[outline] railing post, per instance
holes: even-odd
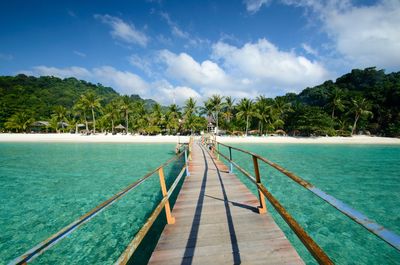
[[[163,197],[167,196],[167,191],[166,187],[164,174],[163,169],[163,167],[160,167],[159,172],[159,176],[161,189]],[[172,216],[170,206],[169,201],[168,199],[165,205],[165,211],[168,225],[169,224],[174,224],[175,222],[175,218]]]
[[[230,169],[229,173],[233,174],[231,173],[233,173],[233,169],[232,156],[232,151],[230,145],[229,147],[229,151],[230,165]]]
[[[265,198],[263,194],[258,188],[258,185],[257,188],[259,195],[260,206],[258,208],[259,213],[261,214],[266,213],[266,207]],[[259,170],[258,160],[256,156],[253,155],[253,162],[256,179],[256,183],[259,184],[261,184],[261,180]]]
[[[192,150],[193,136],[191,136],[189,140],[188,148],[189,150],[189,161],[193,160],[192,159]]]
[[[217,148],[216,147],[217,153],[217,160],[220,160],[219,149],[219,144],[220,143],[216,142]]]
[[[188,159],[187,150],[189,149],[185,149],[184,153],[185,151],[185,162],[186,172],[186,176],[190,176],[190,174],[188,166]]]

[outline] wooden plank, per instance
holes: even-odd
[[[268,213],[262,215],[258,214],[259,200],[237,178],[234,174],[229,174],[228,169],[223,163],[212,158],[207,151],[194,143],[192,150],[192,160],[189,166],[191,175],[186,178],[172,212],[176,220],[175,224],[166,226],[148,264],[234,264],[238,263],[257,264],[304,264],[298,254]]]

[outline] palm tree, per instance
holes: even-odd
[[[186,100],[184,108],[184,125],[186,129],[190,129],[192,135],[195,124],[195,115],[197,112],[196,101],[192,98],[191,97],[187,100]]]
[[[292,104],[288,102],[282,97],[277,97],[274,99],[273,106],[274,110],[282,121],[283,120],[286,113],[291,111],[292,110],[291,105]]]
[[[167,115],[166,113],[167,123],[167,128],[169,131],[170,133],[173,129],[176,133],[176,131],[179,127],[179,120],[180,116],[179,107],[175,104],[171,104],[168,108]]]
[[[91,91],[81,96],[82,98],[83,103],[85,104],[87,108],[91,110],[93,122],[93,133],[96,133],[96,127],[95,112],[96,108],[98,111],[101,107],[100,98],[98,98],[96,94],[93,92]]]
[[[268,99],[264,96],[261,95],[256,98],[256,102],[255,107],[258,115],[257,116],[258,120],[259,118],[259,123],[260,133],[262,136],[263,132],[263,127],[264,123],[271,123],[272,106],[268,104]]]
[[[62,123],[61,124],[62,131],[64,131],[64,123],[66,119],[67,115],[67,110],[64,106],[58,105],[60,106],[55,106],[54,109],[53,114],[58,123]]]
[[[253,117],[257,115],[256,110],[255,112],[253,101],[249,99],[245,98],[242,98],[239,102],[237,106],[238,112],[236,115],[238,119],[240,119],[244,117],[246,120],[246,132],[245,134],[247,137],[248,133],[249,121],[250,117]]]
[[[22,111],[23,112],[18,112],[12,115],[4,124],[6,128],[11,129],[15,129],[16,131],[17,132],[22,131],[26,131],[30,124],[31,124],[35,121],[34,120],[31,115],[26,112]]]
[[[78,101],[77,101],[73,107],[73,111],[74,111],[76,116],[83,116],[85,123],[86,131],[90,130],[89,129],[88,126],[87,116],[86,115],[89,110],[87,106],[84,101],[84,98],[81,96]]]
[[[234,101],[236,101],[229,96],[225,98],[224,109],[223,107],[223,112],[222,114],[225,119],[226,123],[228,123],[228,125],[233,117],[234,107]]]
[[[213,94],[209,100],[209,104],[211,104],[212,112],[213,110],[214,119],[216,122],[216,132],[218,135],[219,123],[219,114],[221,111],[224,105],[222,101],[223,99],[223,97],[215,94],[214,96]]]
[[[128,132],[129,126],[129,115],[132,111],[132,104],[130,98],[127,96],[123,96],[120,102],[120,110],[122,113],[125,119],[125,122],[126,132]]]
[[[104,111],[104,117],[107,119],[111,120],[112,130],[113,135],[115,131],[115,126],[114,122],[120,117],[119,115],[120,113],[118,109],[118,102],[115,100],[114,100],[105,106]]]
[[[329,101],[327,105],[329,107],[332,109],[331,116],[333,120],[335,117],[335,110],[338,109],[341,111],[345,110],[344,109],[344,105],[343,98],[344,95],[342,90],[335,86],[331,92],[329,94]]]
[[[161,105],[157,103],[153,105],[152,108],[151,112],[148,118],[149,118],[149,124],[152,126],[160,126],[160,125],[162,118],[162,114]]]
[[[146,112],[144,102],[142,101],[135,101],[133,104],[133,111],[131,116],[132,120],[132,128],[133,128],[142,132],[144,132],[144,131],[147,126],[148,116]]]
[[[352,99],[352,106],[350,112],[354,114],[354,123],[352,129],[351,135],[355,134],[357,123],[360,117],[366,117],[371,116],[374,114],[370,111],[371,107],[371,104],[364,98],[359,97]]]

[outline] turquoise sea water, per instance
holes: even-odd
[[[235,146],[255,152],[277,163],[323,190],[341,200],[392,231],[400,235],[400,146],[364,145],[303,145],[281,144],[236,144]],[[261,163],[262,182],[333,260],[337,264],[400,264],[400,253],[354,222],[337,211],[326,203],[279,172],[266,166]],[[272,212],[274,218],[283,229],[302,257],[309,264],[316,264],[313,259],[284,221],[269,205],[268,209]],[[252,160],[249,156],[233,150],[233,159],[250,172],[253,172]],[[236,170],[241,179],[255,193],[255,186]],[[228,153],[227,149],[221,148],[224,153]]]
[[[120,190],[170,158],[174,155],[174,144],[106,144],[0,143],[0,264],[5,264],[70,223]],[[48,251],[34,260],[34,264],[94,264],[99,262],[103,264],[112,264],[118,257],[147,218],[161,198],[158,176],[155,174],[143,184],[118,201],[62,240]],[[169,166],[165,170],[167,182],[171,182],[182,165],[180,161]]]
[[[5,264],[57,231],[163,162],[174,155],[174,144],[66,144],[0,143],[0,264]],[[330,194],[340,199],[389,229],[400,235],[400,146],[329,145],[247,144],[238,146],[256,152],[285,167]],[[261,165],[262,181],[337,264],[400,264],[400,254],[395,250],[280,173]],[[113,264],[146,219],[160,199],[158,177],[155,175],[146,182],[72,233],[35,260],[33,264]],[[138,251],[134,264],[144,264],[165,222],[162,217],[157,222],[155,231],[151,231]],[[269,207],[274,217],[307,263],[315,263],[303,246],[278,215]],[[234,152],[234,159],[251,173],[252,163],[248,156]],[[171,183],[182,163],[166,168],[167,182]],[[238,174],[250,189],[255,192],[254,184]]]

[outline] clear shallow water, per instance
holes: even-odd
[[[57,231],[120,190],[173,156],[174,144],[70,144],[0,143],[0,264],[7,263]],[[158,176],[154,175],[143,184],[65,238],[43,255],[33,261],[37,264],[92,264],[96,262],[111,264],[115,261],[145,221],[161,197]],[[165,170],[167,182],[171,183],[176,173],[182,166],[181,162],[168,166]],[[157,222],[162,226],[163,220]]]
[[[264,144],[236,144],[235,146],[257,153],[277,163],[328,193],[343,201],[394,232],[400,235],[400,146],[354,145],[316,145]],[[400,264],[400,253],[336,210],[282,174],[261,164],[262,182],[272,193],[333,260],[337,264]],[[283,220],[269,205],[269,209],[278,223],[283,229],[302,257],[309,264],[316,264],[308,252]],[[234,160],[249,171],[253,172],[252,159],[247,155],[234,151],[233,156]],[[255,185],[242,175],[238,174],[246,185],[255,193]],[[227,149],[221,148],[223,152],[227,153]]]

